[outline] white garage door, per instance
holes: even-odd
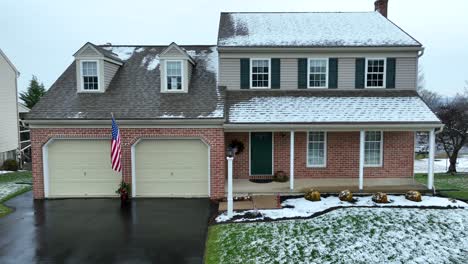
[[[110,140],[97,140],[59,139],[51,142],[47,145],[48,161],[49,197],[93,197],[116,196],[115,192],[121,179],[120,174],[113,171],[110,164]]]
[[[135,148],[135,162],[136,166],[135,171],[136,196],[151,197],[208,197],[208,147],[201,140],[195,139],[176,139],[146,140],[139,141]]]

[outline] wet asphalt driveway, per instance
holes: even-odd
[[[70,199],[34,201],[30,192],[6,202],[6,206],[15,207],[16,211],[7,216],[0,219],[0,263],[202,263],[207,229],[207,224],[210,213],[210,203],[208,199],[133,199],[130,210],[121,210],[119,199]]]

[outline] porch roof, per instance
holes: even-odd
[[[441,125],[440,121],[436,116],[422,100],[415,91],[403,90],[384,91],[362,90],[358,91],[354,90],[350,91],[337,90],[297,91],[230,91],[227,95],[227,124],[322,124],[326,125],[335,124],[408,124]]]

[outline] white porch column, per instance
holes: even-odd
[[[434,167],[435,147],[435,133],[434,129],[433,129],[429,131],[429,150],[428,169],[428,174],[427,183],[428,189],[433,189],[434,175]]]
[[[290,132],[290,190],[293,190],[294,188],[294,141],[295,133],[292,129]]]
[[[233,215],[233,157],[227,157],[228,165],[228,186],[227,205],[227,213],[228,217],[232,217]]]
[[[359,189],[360,191],[363,190],[363,185],[364,167],[364,162],[365,140],[365,132],[364,130],[360,130],[360,142],[359,161]]]

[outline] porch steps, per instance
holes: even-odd
[[[252,199],[247,201],[234,201],[233,206],[234,206],[234,210],[241,210],[264,209],[276,209],[281,207],[278,201],[278,199],[277,195],[254,195],[256,196],[251,196]],[[221,211],[226,211],[227,209],[227,202],[221,202],[220,201],[218,210]],[[247,195],[242,196],[246,198]]]

